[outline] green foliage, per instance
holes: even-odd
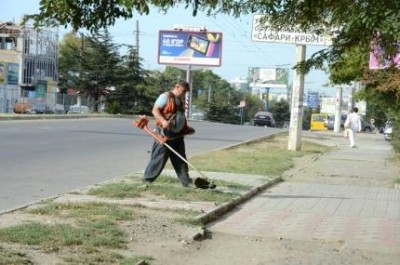
[[[274,118],[276,122],[276,126],[278,127],[282,127],[285,121],[290,121],[290,107],[288,101],[282,99],[279,101],[271,101],[268,110],[272,113]]]
[[[149,14],[151,5],[166,12],[173,7],[180,5],[192,9],[192,15],[196,15],[199,10],[210,15],[218,13],[231,14],[237,17],[246,14],[252,14],[256,13],[265,14],[272,26],[278,29],[289,28],[296,26],[303,30],[319,34],[334,29],[335,35],[332,46],[317,53],[301,68],[307,72],[311,67],[321,68],[325,60],[332,62],[340,60],[342,55],[352,50],[356,47],[361,47],[362,51],[369,46],[372,40],[376,40],[385,51],[388,56],[393,56],[398,52],[397,47],[392,44],[399,42],[400,30],[400,21],[399,16],[400,2],[396,0],[387,0],[384,5],[380,1],[372,0],[356,1],[338,0],[334,1],[318,0],[284,0],[252,1],[230,0],[224,1],[206,0],[202,1],[196,0],[170,1],[172,0],[104,1],[88,0],[84,1],[42,0],[40,4],[40,12],[27,17],[34,19],[36,25],[45,24],[72,26],[75,30],[82,28],[94,31],[114,24],[117,18],[131,19],[134,12],[141,14]]]
[[[146,188],[143,187],[143,183],[137,181],[130,183],[112,183],[103,185],[99,187],[93,188],[89,192],[89,194],[102,197],[115,198],[128,198],[145,196],[150,195],[160,196],[166,199],[186,201],[207,201],[219,203],[226,202],[238,196],[236,192],[230,193],[225,193],[220,191],[216,191],[188,188],[182,188],[181,184],[175,177],[173,178],[161,175],[156,182],[150,185]],[[229,187],[230,183],[220,182],[216,182],[217,185]]]
[[[58,84],[60,92],[66,93],[68,88],[71,88],[78,91],[78,87],[77,87],[79,80],[78,78],[81,66],[80,62],[81,44],[81,39],[75,35],[77,34],[72,32],[68,34],[64,35],[63,40],[60,42],[59,47],[58,64],[59,84]]]
[[[26,254],[7,249],[0,247],[0,264],[19,265],[31,265],[35,264],[28,258]]]
[[[307,108],[303,108],[302,123],[302,129],[305,130],[309,130],[311,125],[311,118],[312,112],[313,114],[312,108],[308,107]]]
[[[238,112],[239,110],[229,105],[223,105],[219,104],[215,103],[217,104],[210,104],[209,107],[208,111],[206,115],[206,120],[217,122],[235,124],[240,124],[240,117]]]
[[[333,84],[348,84],[355,80],[361,80],[365,71],[368,69],[369,55],[369,49],[365,50],[361,50],[360,46],[353,49],[343,54],[337,61],[332,63],[330,67],[330,79]]]
[[[398,116],[394,119],[393,120],[393,128],[391,140],[391,143],[395,152],[399,154],[400,152],[400,116]]]
[[[33,214],[44,215],[50,215],[62,217],[66,218],[78,218],[84,220],[89,220],[94,221],[100,218],[112,222],[124,220],[129,221],[136,219],[135,213],[134,213],[131,208],[126,208],[120,207],[116,205],[103,203],[50,203],[34,209],[28,212]]]
[[[80,246],[86,248],[100,247],[119,248],[123,246],[124,242],[122,231],[116,225],[109,222],[100,221],[91,223],[82,221],[77,228],[67,224],[60,224],[50,225],[35,223],[24,224],[0,229],[0,239],[3,241],[31,245],[39,245],[44,249],[50,251],[57,250],[64,246]]]
[[[116,114],[117,113],[132,114],[141,113],[143,108],[148,106],[142,103],[148,102],[149,98],[143,93],[144,89],[142,88],[147,86],[146,83],[149,73],[143,69],[141,63],[142,59],[138,57],[137,50],[132,46],[128,46],[128,50],[126,55],[121,56],[121,61],[119,67],[117,67],[115,73],[116,73],[115,90],[107,98],[107,102],[106,106],[107,112]]]
[[[79,74],[79,78],[82,90],[94,100],[94,111],[97,112],[102,95],[107,95],[112,86],[113,88],[117,82],[117,76],[116,71],[121,60],[119,52],[119,46],[112,42],[112,38],[107,29],[103,31],[97,31],[88,37],[84,37],[83,41],[89,48],[82,47],[81,60],[81,70]]]
[[[196,156],[191,159],[193,164],[195,164],[199,170],[206,171],[241,173],[251,175],[262,175],[270,177],[280,175],[293,166],[293,158],[309,154],[326,152],[330,147],[323,146],[305,141],[301,152],[292,152],[287,149],[287,134],[281,134],[279,135],[275,135],[267,140],[251,143],[247,145],[242,145],[238,147],[216,151],[202,155]]]

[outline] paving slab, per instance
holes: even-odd
[[[357,135],[358,148],[350,148],[345,140],[339,136],[329,132],[325,133],[308,134],[308,140],[332,146],[333,150],[321,156],[297,172],[292,173],[282,182],[262,192],[248,201],[238,206],[234,210],[218,220],[209,224],[209,229],[213,232],[227,233],[239,235],[272,238],[284,238],[302,240],[318,240],[344,242],[347,248],[370,250],[388,253],[400,253],[400,189],[394,188],[393,181],[399,174],[399,169],[392,161],[393,154],[390,144],[386,142],[378,135]]]

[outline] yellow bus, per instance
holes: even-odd
[[[329,115],[327,114],[323,114],[320,113],[316,114],[312,114],[311,117],[311,121],[310,130],[312,131],[316,131],[327,130],[327,128],[325,125],[329,117]]]

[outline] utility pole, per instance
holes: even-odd
[[[341,118],[342,100],[342,93],[343,89],[342,87],[338,87],[337,90],[336,102],[335,115],[334,132],[336,133],[340,132],[341,126]]]
[[[191,89],[190,89],[188,93],[186,93],[185,102],[185,115],[186,119],[189,119],[191,114],[191,106],[192,94],[193,90],[192,87],[191,70],[191,65],[187,65],[186,78],[186,80],[189,84]]]
[[[288,150],[295,151],[301,151],[301,143],[302,121],[303,100],[304,82],[304,75],[299,69],[295,69],[293,86],[292,89],[291,112],[290,120],[289,135]],[[296,64],[303,62],[305,59],[306,45],[296,45]]]
[[[139,22],[140,21],[136,20],[136,32],[135,30],[134,34],[136,37],[136,45],[135,45],[137,60],[139,57]]]
[[[348,89],[348,114],[350,114],[354,106],[353,100],[353,96],[356,84],[356,82],[354,82],[353,86],[349,86]]]

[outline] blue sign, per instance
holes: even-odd
[[[315,109],[317,109],[319,105],[319,93],[317,92],[308,92],[307,101],[307,105],[312,108]]]

